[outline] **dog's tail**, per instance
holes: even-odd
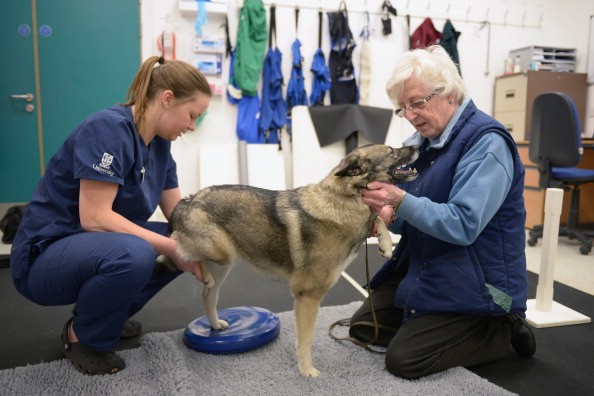
[[[159,255],[156,260],[155,263],[156,272],[159,274],[166,274],[166,273],[178,271],[178,270],[173,263],[167,256],[163,255]]]

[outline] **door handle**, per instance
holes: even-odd
[[[34,98],[34,96],[32,93],[29,93],[25,94],[14,94],[9,96],[13,99],[23,99],[27,101],[28,102],[32,102]]]

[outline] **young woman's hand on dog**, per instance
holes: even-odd
[[[196,261],[187,261],[183,260],[176,256],[174,257],[170,257],[174,264],[179,270],[192,273],[198,281],[202,282],[202,273],[200,263]]]

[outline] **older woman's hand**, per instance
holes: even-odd
[[[401,196],[405,192],[394,185],[382,182],[372,182],[367,185],[367,188],[362,191],[362,202],[370,207],[373,213],[379,213],[384,206],[388,205],[393,207],[401,201]]]

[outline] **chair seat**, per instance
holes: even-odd
[[[586,169],[571,167],[551,167],[551,174],[556,180],[570,181],[585,182],[594,181],[594,169]]]

